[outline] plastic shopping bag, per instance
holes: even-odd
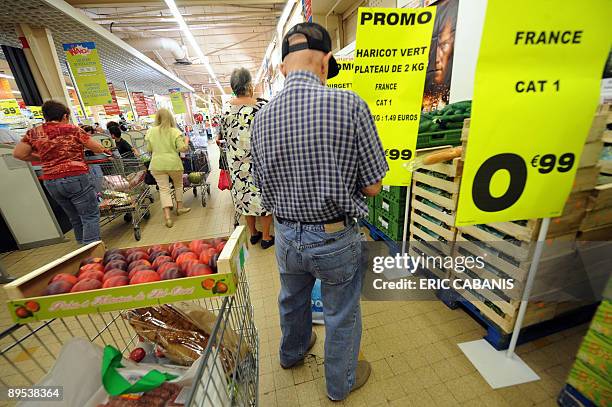
[[[318,279],[316,279],[311,295],[311,299],[312,319],[314,324],[324,324],[323,307],[323,303],[321,291],[321,281]]]
[[[230,189],[231,185],[230,177],[229,175],[229,171],[225,170],[221,170],[220,173],[219,181],[218,186],[219,190],[226,190]]]

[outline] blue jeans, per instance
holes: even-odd
[[[93,183],[89,174],[81,175],[49,180],[45,180],[44,184],[50,194],[62,208],[68,217],[73,227],[76,240],[80,244],[86,244],[100,240],[100,225],[99,227],[100,216],[97,198]]]
[[[325,345],[325,372],[328,397],[334,400],[341,400],[347,397],[354,383],[362,330],[360,306],[360,298],[363,275],[362,271],[361,238],[357,224],[353,221],[343,230],[332,233],[326,233],[322,225],[299,224],[275,220],[276,244],[276,255],[280,273],[281,289],[279,296],[279,306],[282,335],[280,347],[280,360],[282,365],[290,365],[304,358],[310,340],[312,329],[311,292],[316,278],[321,280],[324,319],[326,332]]]

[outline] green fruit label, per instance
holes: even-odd
[[[133,285],[72,293],[12,300],[8,301],[8,309],[14,321],[21,324],[61,317],[130,309],[209,297],[230,295],[235,293],[237,284],[235,274],[231,273],[222,273]]]

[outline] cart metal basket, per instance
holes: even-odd
[[[95,174],[95,184],[102,200],[100,204],[101,225],[106,225],[122,215],[125,222],[133,224],[134,236],[137,241],[141,239],[141,233],[140,224],[143,219],[150,219],[150,205],[155,201],[148,186],[144,181],[147,168],[142,161],[136,158],[119,158],[111,157],[107,162],[98,164],[99,170]]]
[[[232,296],[207,298],[195,302],[214,313],[217,318],[199,365],[196,378],[185,406],[223,407],[228,406],[258,406],[258,358],[258,333],[254,323],[253,312],[245,273],[241,273],[236,293]],[[101,346],[111,345],[118,349],[127,357],[138,341],[138,337],[126,319],[128,311],[122,311],[52,319],[48,321],[23,325],[15,324],[0,334],[0,387],[29,387],[35,385],[52,367],[64,343],[74,337],[82,337]],[[237,335],[237,344],[233,352],[229,353],[221,345],[230,330]]]
[[[201,182],[197,183],[193,183],[189,182],[189,184],[184,183],[183,188],[184,192],[190,189],[192,189],[194,197],[197,197],[199,192],[201,199],[201,203],[204,208],[207,204],[207,197],[209,197],[211,191],[210,184],[207,180],[210,173],[210,164],[208,156],[207,149],[203,148],[195,148],[186,153],[183,159],[184,174],[188,174],[194,172],[198,172],[202,174]]]

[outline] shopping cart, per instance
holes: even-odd
[[[206,207],[207,201],[207,196],[210,197],[210,184],[206,181],[210,173],[210,164],[206,148],[198,148],[192,147],[185,155],[183,159],[184,174],[188,177],[184,177],[183,190],[185,191],[192,189],[194,196],[196,197],[200,194],[202,207]],[[195,178],[199,178],[197,182],[192,182],[194,178],[189,179],[189,175],[194,173],[199,173]]]
[[[144,182],[147,169],[142,161],[137,158],[124,158],[110,157],[106,162],[97,164],[100,170],[95,174],[96,178],[94,183],[101,199],[100,206],[101,226],[106,225],[122,215],[125,222],[133,224],[134,236],[138,242],[141,238],[140,224],[142,220],[150,218],[150,206],[154,201],[148,185]]]
[[[229,167],[227,157],[227,150],[228,150],[226,142],[223,139],[219,145],[220,153],[219,163],[219,167],[221,171],[229,171]],[[230,195],[232,199],[232,203],[234,207],[233,220],[234,225],[236,228],[239,224],[241,216],[242,216],[240,212],[238,212],[236,202],[235,204],[234,196],[230,187]]]
[[[185,406],[223,407],[228,406],[258,406],[258,377],[259,373],[258,350],[259,343],[257,330],[254,323],[253,311],[245,272],[240,274],[236,292],[233,296],[201,299],[194,302],[216,315],[216,321],[198,367],[196,377]],[[127,320],[129,312],[122,311],[52,319],[48,321],[22,325],[15,324],[0,334],[0,387],[32,387],[47,374],[55,362],[61,348],[68,340],[77,337],[85,338],[91,342],[101,346],[110,345],[121,351],[125,358],[140,340]],[[231,353],[223,348],[224,339],[235,333],[236,345]]]

